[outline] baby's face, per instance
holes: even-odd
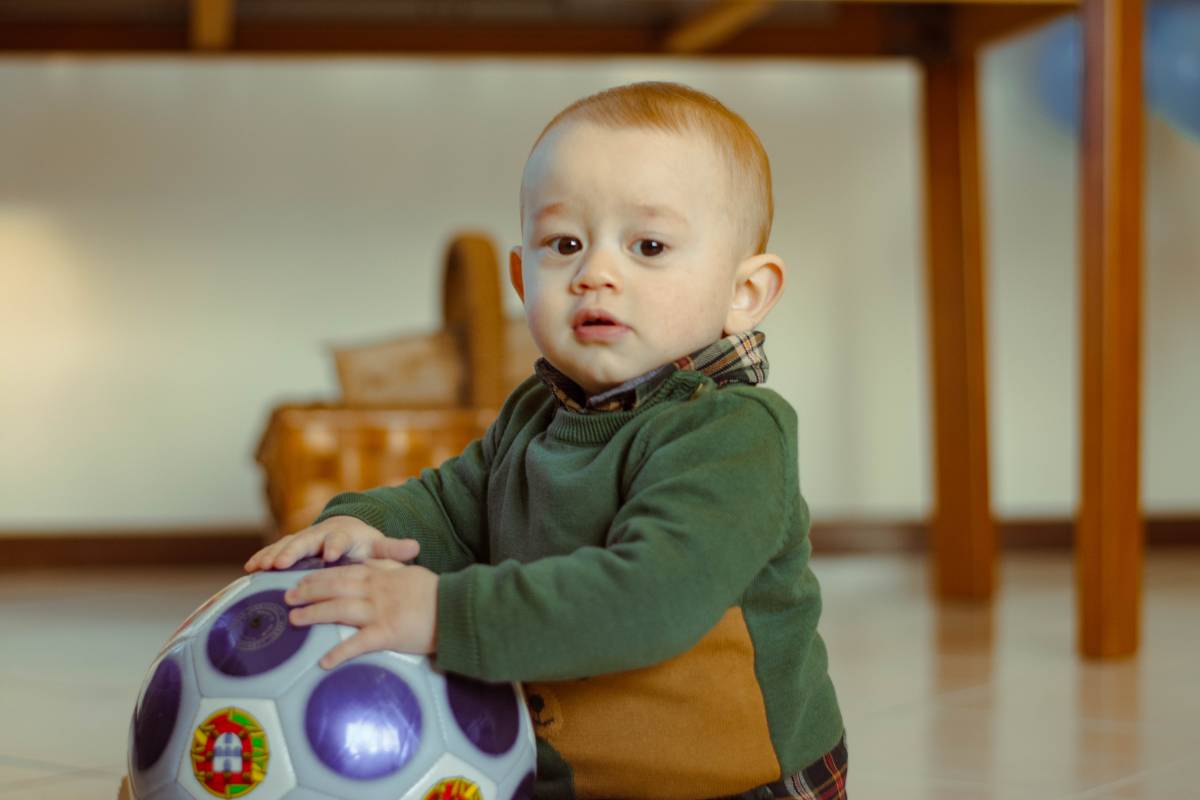
[[[565,123],[545,136],[525,168],[522,248],[514,248],[512,262],[513,281],[524,302],[532,336],[545,357],[591,394],[599,393],[720,339],[734,294],[737,239],[726,167],[712,145],[700,136],[646,130],[608,129],[589,123]]]

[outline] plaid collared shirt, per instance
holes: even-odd
[[[543,358],[536,362],[535,371],[564,407],[572,411],[585,413],[634,410],[677,370],[693,370],[711,378],[720,386],[730,383],[758,384],[766,381],[769,366],[763,347],[765,336],[760,330],[747,333],[729,335],[698,351],[650,371],[589,398],[581,387]]]

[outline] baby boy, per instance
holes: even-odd
[[[613,88],[573,103],[547,125],[527,160],[521,186],[522,244],[510,251],[510,276],[543,359],[512,394],[485,435],[456,457],[401,485],[334,497],[313,526],[260,550],[245,569],[285,568],[307,554],[364,562],[308,574],[286,597],[294,625],[338,622],[360,629],[321,660],[326,669],[375,648],[429,654],[439,668],[487,681],[522,681],[538,737],[537,798],[845,798],[846,758],[843,726],[817,626],[821,605],[818,583],[809,567],[808,509],[798,487],[795,411],[778,394],[758,386],[768,374],[759,324],[779,298],[786,277],[783,261],[765,250],[773,216],[769,164],[759,139],[744,121],[710,96],[678,84],[643,83]]]

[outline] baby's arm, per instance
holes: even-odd
[[[523,419],[530,417],[529,405],[545,404],[545,394],[536,378],[531,378],[514,391],[484,435],[467,446],[462,453],[400,485],[342,494],[333,498],[318,518],[318,522],[337,516],[351,516],[395,539],[413,538],[419,542],[420,550],[416,563],[439,574],[456,571],[474,563],[490,561],[487,499],[492,463],[499,458],[521,426],[508,424],[515,417]]]
[[[460,455],[449,459],[436,468],[423,470],[420,475],[396,486],[381,487],[362,492],[346,492],[331,499],[312,526],[264,548],[247,561],[246,570],[286,567],[305,556],[322,554],[327,562],[345,555],[354,561],[369,557],[405,561],[416,558],[417,563],[439,573],[453,571],[475,562],[487,560],[487,484],[491,465],[514,408],[533,385],[528,382],[514,392],[484,436],[468,445]]]
[[[284,598],[295,607],[289,616],[294,625],[334,622],[359,627],[359,633],[341,643],[321,660],[327,670],[347,659],[371,650],[390,649],[414,653],[431,653],[435,649],[439,576],[487,559],[487,484],[493,459],[515,405],[533,384],[528,382],[514,393],[484,436],[467,446],[463,453],[401,485],[339,495],[332,499],[313,526],[265,548],[247,562],[247,570],[289,566],[301,557],[321,553],[328,562],[347,555],[351,560],[367,559],[365,563],[317,571],[301,579]],[[418,562],[410,567],[399,563],[415,558]]]

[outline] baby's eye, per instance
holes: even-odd
[[[548,244],[555,252],[561,255],[569,255],[579,251],[582,247],[582,243],[577,238],[566,236],[560,236],[549,240]],[[564,243],[567,249],[564,250]]]
[[[642,239],[635,245],[641,255],[651,257],[660,255],[665,250],[665,245],[657,240],[647,239]]]

